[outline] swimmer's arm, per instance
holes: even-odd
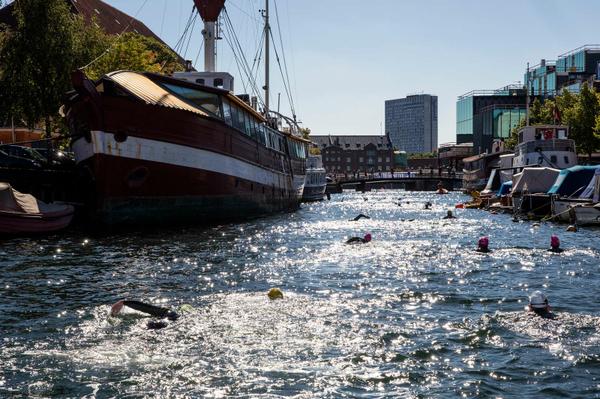
[[[162,318],[167,317],[169,313],[169,309],[156,306],[137,301],[126,300],[122,300],[114,304],[111,309],[111,315],[116,316],[121,310],[124,305],[130,308],[150,315],[156,317]]]

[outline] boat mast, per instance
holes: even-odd
[[[201,31],[204,39],[204,58],[205,72],[215,72],[216,48],[215,43],[216,39],[216,22],[220,13],[224,6],[225,0],[194,0],[195,5],[204,22],[204,29]]]
[[[269,108],[269,85],[270,75],[269,77],[270,51],[269,41],[270,37],[269,12],[269,0],[266,0],[266,3],[264,13],[265,24],[264,28],[265,42],[265,84],[263,88],[265,92],[265,116],[268,120]]]

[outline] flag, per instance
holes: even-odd
[[[561,122],[561,116],[560,111],[557,104],[555,102],[553,112],[553,116],[555,124],[560,124]]]

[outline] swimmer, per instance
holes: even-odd
[[[529,298],[529,311],[533,312],[537,315],[544,318],[553,319],[556,317],[551,311],[548,300],[544,293],[540,291],[534,291]]]
[[[163,319],[167,319],[171,321],[178,320],[179,316],[176,312],[170,309],[164,308],[134,300],[122,300],[112,305],[110,315],[114,317],[118,315],[124,306],[126,306],[130,308],[155,317],[162,320],[152,320],[147,323],[148,329],[158,329],[166,327],[167,323]]]
[[[577,230],[578,230],[576,225],[569,225],[566,230],[568,232],[577,232]]]
[[[361,218],[370,219],[370,217],[361,213],[362,214],[360,214],[354,218],[349,221],[357,221],[361,219]]]
[[[425,203],[424,208],[426,210],[430,210],[432,205],[433,205],[432,203],[428,201],[428,202]]]
[[[372,237],[370,233],[367,233],[363,238],[359,237],[353,237],[349,238],[346,242],[346,244],[365,243],[367,243],[371,241]]]
[[[444,219],[454,219],[456,218],[453,214],[452,210],[448,210],[447,213],[447,215],[442,218]]]
[[[564,252],[564,250],[560,248],[560,240],[558,236],[554,235],[552,235],[551,238],[551,248],[547,250],[554,253],[560,253]]]
[[[478,242],[478,247],[476,251],[482,253],[488,253],[492,251],[489,248],[489,241],[488,237],[484,236],[485,237],[481,237]]]

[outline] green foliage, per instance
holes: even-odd
[[[600,96],[594,88],[589,88],[587,84],[583,84],[580,94],[574,94],[565,90],[553,100],[549,98],[543,102],[536,98],[530,108],[530,125],[542,125],[559,123],[555,118],[557,109],[560,115],[560,123],[570,127],[570,138],[574,139],[579,150],[589,155],[600,147]],[[506,148],[511,149],[515,147],[518,141],[518,131],[526,125],[524,120],[511,131],[511,136],[505,143]]]
[[[8,110],[11,116],[17,114],[31,127],[42,118],[46,118],[46,131],[50,134],[49,116],[57,113],[62,95],[69,86],[69,80],[71,65],[68,61],[74,57],[73,47],[72,20],[66,1],[58,0],[48,0],[44,2],[33,0],[21,0],[14,3],[14,13],[17,23],[16,28],[4,42],[0,52],[3,72],[1,78],[3,91],[0,97],[0,107]]]
[[[600,146],[600,141],[595,133],[596,131],[596,121],[600,113],[600,104],[598,96],[594,88],[590,89],[587,84],[584,84],[578,97],[573,109],[570,124],[570,138],[574,139],[579,150],[591,156],[591,154]]]
[[[90,64],[85,70],[89,77],[95,79],[114,70],[128,70],[167,73],[183,69],[176,55],[166,46],[153,38],[148,38],[135,33],[126,33],[120,36],[107,35],[96,23],[86,24],[83,18],[72,15],[67,2],[63,0],[19,0],[13,4],[17,24],[14,30],[0,30],[0,125],[12,118],[32,128],[43,119],[48,136],[59,124],[58,111],[64,94],[71,89],[70,75],[72,71]]]
[[[437,153],[433,152],[426,152],[424,153],[412,153],[408,154],[408,159],[414,159],[433,158],[437,158]]]

